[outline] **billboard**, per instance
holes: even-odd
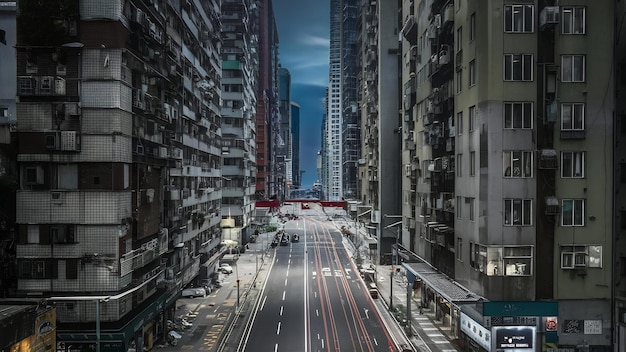
[[[503,326],[501,327],[496,327],[492,328],[492,336],[495,336],[494,342],[496,350],[516,351],[525,352],[530,351],[534,351],[536,326]]]

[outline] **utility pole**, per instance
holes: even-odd
[[[400,227],[404,221],[401,220],[386,226],[382,229],[388,229],[392,227],[397,227],[396,235],[395,248],[396,253],[395,254],[395,259],[392,263],[392,266],[390,272],[390,289],[389,308],[390,312],[393,308],[393,274],[395,270],[395,266],[399,265],[399,251],[398,244],[399,246]],[[386,218],[402,218],[402,215],[392,215],[384,214],[383,217]]]

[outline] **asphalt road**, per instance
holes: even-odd
[[[286,224],[285,231],[290,234],[299,233],[301,242],[277,247],[274,262],[263,291],[260,303],[248,335],[244,336],[244,351],[272,351],[276,352],[307,351],[396,351],[394,344],[385,327],[364,285],[360,279],[357,269],[345,251],[342,235],[325,219],[310,218],[306,220],[291,221]]]

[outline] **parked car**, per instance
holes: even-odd
[[[283,237],[280,242],[280,245],[283,246],[287,246],[289,243],[289,241],[287,237]]]
[[[279,240],[273,240],[271,244],[271,246],[272,248],[277,247],[279,242],[277,241]]]
[[[187,297],[191,298],[200,297],[204,297],[206,296],[206,292],[204,288],[187,288],[182,291],[182,297]]]
[[[292,242],[299,242],[299,235],[297,234],[293,234],[292,237]]]
[[[233,271],[232,266],[231,268],[230,264],[224,263],[220,265],[219,270],[220,271],[225,274],[231,274]]]

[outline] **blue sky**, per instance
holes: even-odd
[[[316,155],[320,148],[321,134],[321,123],[324,110],[324,104],[325,90],[328,84],[329,42],[329,0],[273,0],[273,7],[278,29],[280,60],[282,66],[291,72],[292,88],[291,92],[292,100],[299,104],[301,109],[300,114],[300,169],[306,171],[303,175],[303,187],[309,187],[317,180]]]

